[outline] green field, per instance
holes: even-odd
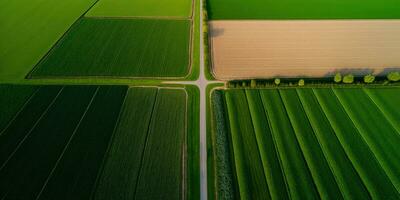
[[[0,1],[0,22],[1,26],[0,33],[0,79],[5,80],[22,79],[40,60],[62,36],[77,19],[82,15],[94,4],[95,0],[72,0],[59,2],[51,0],[21,0],[17,1]]]
[[[0,129],[0,198],[5,199],[105,199],[115,198],[124,199],[138,199],[159,198],[176,199],[186,197],[198,198],[198,185],[192,182],[198,180],[198,173],[192,172],[198,168],[198,160],[188,159],[188,157],[198,158],[198,150],[194,149],[198,144],[198,133],[188,130],[197,129],[198,121],[188,121],[188,111],[198,113],[191,103],[196,101],[197,92],[191,88],[186,89],[179,87],[137,87],[117,86],[27,86],[1,85],[0,89],[7,90],[8,94],[2,93],[2,99],[20,97],[20,101],[15,102],[16,109],[7,111],[8,119]],[[22,98],[19,93],[28,91],[32,91]],[[9,105],[1,105],[2,110]],[[186,190],[194,192],[189,195]]]
[[[296,0],[282,0],[278,1],[274,0],[208,0],[207,3],[209,20],[230,19],[400,19],[400,2],[396,0],[311,0],[304,1]]]
[[[190,18],[192,11],[192,0],[147,0],[143,1],[121,0],[100,0],[85,16],[92,16],[96,17],[100,16],[111,17],[152,17],[159,18],[157,17],[174,18]]]
[[[266,199],[320,199],[400,199],[400,166],[398,161],[400,154],[396,149],[400,142],[400,133],[397,129],[400,109],[395,105],[400,99],[400,89],[396,87],[358,88],[331,88],[234,89],[218,90],[213,93],[213,124],[217,124],[213,129],[213,150],[217,153],[214,168],[216,176],[212,177],[217,186],[212,196],[220,197],[235,193],[227,198],[257,199],[262,197]]]
[[[188,74],[190,65],[190,23],[186,20],[134,19],[106,19],[82,18],[67,34],[42,61],[29,76],[33,78],[60,77],[72,77],[77,78],[86,76],[97,77],[152,77],[183,77]]]

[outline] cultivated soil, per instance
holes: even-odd
[[[211,57],[214,75],[219,79],[258,78],[283,77],[318,77],[329,76],[338,71],[346,73],[350,72],[356,75],[369,73],[380,74],[400,66],[400,20],[294,20],[290,21],[282,20],[243,20],[221,21],[209,21],[210,29]]]

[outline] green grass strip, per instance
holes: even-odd
[[[309,168],[314,181],[316,185],[321,198],[324,199],[343,199],[337,183],[329,165],[314,134],[313,130],[310,124],[299,99],[295,89],[281,89],[279,91],[283,102],[287,112],[295,134],[298,142],[302,151],[308,167]]]
[[[101,165],[117,121],[127,88],[126,86],[100,86],[84,116],[79,124],[61,157],[47,181],[41,193],[39,199],[89,199],[94,188],[97,176],[101,168]]]
[[[96,87],[90,86],[66,86],[53,104],[47,112],[33,129],[28,137],[7,163],[0,171],[0,199],[35,199],[41,190],[47,178],[50,174],[77,125],[81,119],[94,94]]]
[[[148,129],[158,88],[147,87],[149,88],[133,87],[128,90],[123,107],[119,122],[116,128],[113,141],[107,154],[103,169],[99,177],[96,190],[93,197],[100,200],[102,199],[106,200],[115,198],[122,199],[134,199],[134,194],[141,163],[141,159],[143,152],[148,131]]]
[[[364,90],[368,95],[371,99],[379,108],[384,114],[387,120],[389,120],[391,124],[397,131],[400,135],[400,111],[399,107],[400,97],[400,89],[398,88],[382,87],[378,88],[364,88]]]
[[[314,92],[320,104],[339,140],[350,160],[351,160],[354,167],[359,174],[370,194],[373,199],[399,198],[399,194],[380,164],[373,153],[364,140],[348,115],[334,93],[332,89],[328,88],[323,89],[313,89]]]
[[[269,196],[268,188],[265,177],[255,135],[252,124],[250,112],[247,103],[246,96],[244,90],[227,90],[225,94],[231,130],[231,134],[233,145],[235,164],[240,194],[241,199],[267,199]]]
[[[0,85],[0,109],[1,113],[0,118],[0,134],[4,129],[12,120],[24,106],[24,105],[34,93],[38,88],[37,86],[23,85],[25,86],[17,85]]]
[[[279,93],[278,90],[261,90],[260,93],[264,106],[267,111],[271,126],[272,134],[276,144],[282,164],[282,166],[287,183],[289,187],[290,198],[295,199],[318,199],[319,197],[318,193],[311,175],[306,163],[302,154],[293,129],[286,112]]]
[[[338,185],[345,199],[370,199],[368,192],[354,167],[348,158],[342,146],[336,136],[334,131],[319,104],[312,90],[313,89],[297,89],[297,92],[310,123],[320,146],[332,171]]]
[[[186,199],[200,199],[200,119],[200,91],[198,87],[194,85],[185,85],[185,89],[188,95],[187,110],[187,138],[186,136],[187,144],[187,176]]]
[[[400,192],[400,151],[398,150],[400,143],[400,135],[391,125],[385,116],[363,90],[350,88],[348,89],[335,89],[333,90],[357,129],[366,142],[384,170],[392,181],[398,192]]]
[[[0,135],[0,165],[1,167],[18,147],[21,142],[30,134],[30,131],[35,124],[40,118],[41,115],[43,115],[59,93],[62,87],[60,86],[42,86],[32,97],[26,104],[13,121],[9,125]]]
[[[289,199],[288,192],[283,173],[280,164],[279,156],[276,150],[270,127],[262,101],[258,90],[250,90],[246,90],[246,95],[248,103],[255,134],[257,140],[257,144],[259,149],[261,158],[268,187],[272,199]]]
[[[143,160],[136,188],[135,199],[178,199],[183,198],[185,190],[183,183],[187,176],[183,176],[186,172],[182,165],[187,160],[183,160],[183,151],[186,151],[185,145],[186,123],[187,95],[184,89],[160,89],[158,94],[150,124],[147,142],[144,151]]]

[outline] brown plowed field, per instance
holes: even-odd
[[[253,20],[237,21],[209,21],[210,29],[211,57],[214,75],[219,79],[250,78],[289,77],[305,76],[310,77],[320,77],[330,75],[337,71],[348,72],[359,75],[373,72],[377,74],[394,67],[400,67],[400,20],[299,20],[295,21],[271,20]]]

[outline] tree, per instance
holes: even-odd
[[[257,84],[256,80],[252,79],[254,80],[251,80],[250,85],[251,88],[255,88],[257,85]]]
[[[274,85],[279,85],[280,83],[280,79],[279,78],[275,78],[274,83],[276,84]]]
[[[364,76],[364,82],[367,83],[373,83],[375,79],[375,76],[371,74],[367,74],[369,75]]]
[[[339,83],[342,81],[342,75],[340,73],[336,73],[334,77],[334,82]]]
[[[304,79],[300,79],[298,83],[299,86],[304,86],[305,84],[305,83]]]
[[[354,76],[352,74],[348,74],[343,77],[343,82],[349,84],[353,83],[354,81]]]
[[[387,79],[390,81],[392,81],[396,82],[400,80],[400,72],[391,72],[387,75]]]

